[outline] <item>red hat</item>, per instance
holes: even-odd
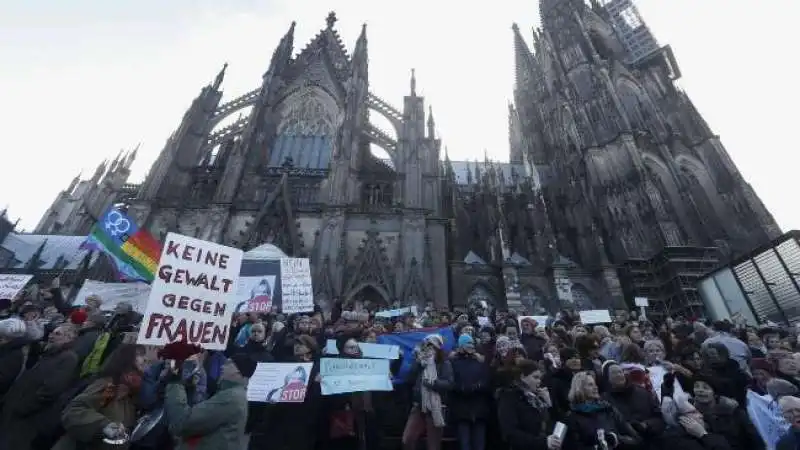
[[[179,341],[168,344],[158,352],[158,356],[163,359],[183,361],[196,354],[202,353],[203,349],[199,345],[190,344],[185,341]]]
[[[87,320],[88,316],[87,312],[83,309],[77,309],[72,312],[69,317],[70,322],[76,325],[81,325]]]

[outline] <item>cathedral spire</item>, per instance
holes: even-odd
[[[517,89],[524,88],[531,76],[531,72],[534,70],[532,58],[532,54],[527,44],[521,34],[518,26],[515,22],[512,26],[514,37],[515,61],[515,81]]]
[[[337,21],[338,20],[335,11],[331,11],[326,18],[326,22],[327,26],[328,29],[332,29]]]
[[[433,116],[432,108],[433,107],[429,105],[429,111],[427,123],[428,132],[428,136],[431,140],[435,138],[435,124]]]
[[[352,58],[352,70],[354,74],[358,74],[359,77],[366,80],[368,76],[368,44],[366,32],[366,23],[362,25],[362,29],[355,46]]]
[[[287,32],[282,38],[274,52],[267,73],[274,74],[281,72],[287,65],[292,55],[294,39],[294,34],[297,22],[293,21],[290,26],[289,30]]]
[[[220,71],[217,75],[212,86],[214,90],[218,90],[222,83],[224,79],[225,73],[228,66],[228,62],[225,62],[221,70]]]

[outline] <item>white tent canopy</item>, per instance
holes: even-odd
[[[244,260],[252,261],[279,260],[288,256],[285,253],[277,247],[271,244],[262,244],[244,253]]]

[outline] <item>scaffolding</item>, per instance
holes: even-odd
[[[719,262],[718,248],[712,247],[686,247],[665,247],[662,251],[650,258],[631,258],[620,269],[621,282],[627,300],[632,307],[634,297],[647,297],[649,302],[647,313],[649,318],[682,317],[704,317],[704,304],[697,286],[698,280],[718,266]]]

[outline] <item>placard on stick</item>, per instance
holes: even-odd
[[[235,288],[243,256],[242,250],[173,233],[167,233],[156,276],[152,284],[144,318],[136,343],[143,345],[162,345],[183,340],[210,350],[224,350],[227,344],[236,296]]]

